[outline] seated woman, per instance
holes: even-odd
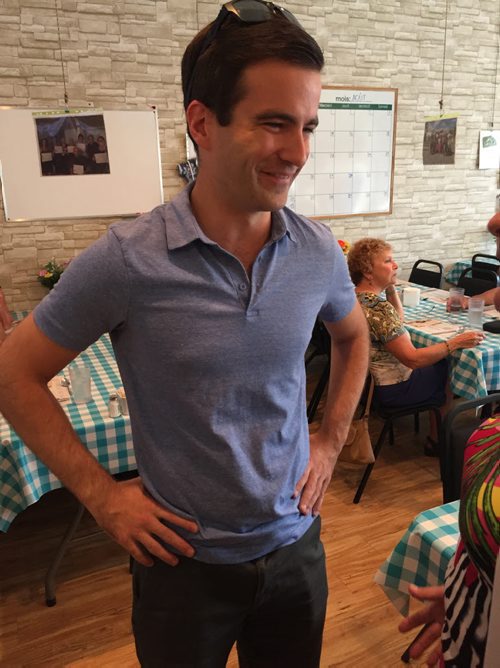
[[[385,405],[393,407],[402,407],[413,404],[433,401],[444,408],[451,398],[447,390],[448,369],[447,356],[455,350],[472,347],[482,342],[485,334],[481,331],[468,331],[455,335],[446,341],[421,348],[415,348],[403,323],[404,314],[401,302],[395,288],[398,265],[393,259],[391,246],[383,240],[372,238],[364,238],[355,243],[348,254],[348,266],[358,299],[368,320],[371,342],[370,370],[375,382],[375,398]],[[437,440],[437,427],[431,413],[431,428],[425,454],[436,454]]]
[[[459,515],[460,540],[455,556],[449,563],[444,586],[418,587],[410,584],[409,591],[414,598],[429,603],[405,619],[399,626],[400,631],[406,632],[422,624],[426,624],[425,632],[412,643],[409,656],[415,660],[436,641],[440,640],[427,657],[427,666],[466,667],[482,667],[487,643],[493,587],[500,587],[500,583],[495,578],[495,571],[500,545],[500,415],[486,420],[470,438],[464,456],[462,491]]]

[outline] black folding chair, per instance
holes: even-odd
[[[490,407],[494,404],[500,404],[500,391],[478,399],[464,401],[452,408],[443,420],[442,437],[441,473],[443,489],[443,503],[447,503],[460,498],[464,452],[468,439],[484,420],[486,416],[484,409],[478,416],[476,409],[481,406]]]
[[[443,266],[438,262],[423,259],[419,259],[414,264],[409,277],[409,281],[415,283],[428,287],[440,288],[443,274]]]
[[[320,355],[326,357],[319,379],[311,396],[307,410],[307,415],[309,424],[313,420],[318,406],[329,380],[331,348],[331,340],[328,331],[323,323],[318,318],[314,326],[308,352],[305,359],[306,368],[315,357]]]
[[[494,271],[484,269],[469,267],[462,272],[456,286],[464,288],[465,295],[469,296],[473,296],[494,288],[498,287],[499,283],[498,281],[499,277]]]
[[[383,420],[384,424],[373,449],[375,457],[375,462],[366,466],[364,473],[354,496],[353,503],[357,504],[360,500],[379,454],[388,434],[393,443],[393,424],[396,419],[412,415],[418,415],[422,412],[433,412],[436,418],[436,422],[438,427],[438,434],[441,427],[441,419],[440,406],[433,402],[425,402],[396,408],[384,406],[374,398],[372,404],[370,415],[376,414]],[[415,422],[416,429],[419,423]]]
[[[472,256],[472,269],[482,269],[496,272],[498,275],[498,271],[500,268],[500,261],[495,255],[491,255],[479,253]],[[473,271],[471,275],[475,278],[477,273]]]

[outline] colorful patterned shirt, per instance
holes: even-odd
[[[445,621],[442,635],[443,665],[447,667],[464,666],[471,668],[483,666],[488,629],[495,567],[500,545],[500,415],[485,421],[473,434],[465,451],[459,522],[461,537],[455,557],[451,561],[446,575],[445,590]]]
[[[394,307],[386,300],[371,292],[357,293],[357,297],[367,319],[370,333],[371,344],[370,363],[370,371],[374,378],[376,385],[390,385],[399,383],[407,380],[413,371],[404,365],[391,353],[385,349],[385,345],[403,334],[407,331]]]

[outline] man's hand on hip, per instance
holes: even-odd
[[[193,522],[180,517],[164,508],[153,499],[145,489],[139,477],[125,482],[112,482],[94,504],[88,502],[87,506],[99,525],[137,561],[145,566],[153,566],[153,557],[157,557],[168,564],[174,566],[178,563],[178,557],[163,547],[163,543],[173,546],[180,554],[193,558],[195,551],[185,540],[161,521],[165,520],[196,534],[198,526]]]
[[[299,507],[301,514],[306,515],[312,512],[313,515],[318,515],[323,501],[326,490],[330,482],[337,456],[332,444],[318,433],[310,435],[310,456],[307,468],[295,487],[294,494],[294,499],[300,496]]]

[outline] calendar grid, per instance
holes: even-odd
[[[328,217],[391,212],[392,202],[392,174],[397,96],[397,89],[365,89],[361,90],[330,88],[323,88],[318,112],[319,126],[311,141],[309,159],[294,183],[289,193],[288,206],[298,213],[312,217]]]

